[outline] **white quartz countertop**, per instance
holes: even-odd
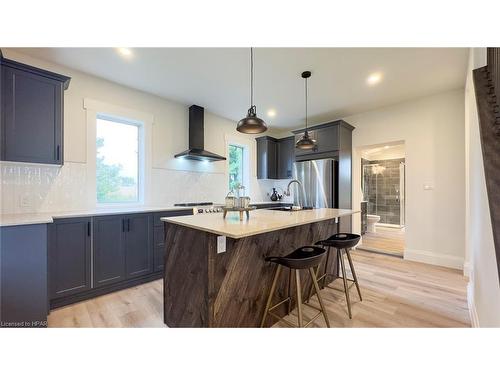
[[[225,220],[222,213],[177,217],[161,218],[161,220],[166,222],[180,225],[203,231],[237,239],[250,236],[287,228],[321,221],[330,220],[344,216],[348,216],[360,212],[354,210],[342,209],[320,208],[322,209],[305,210],[288,212],[262,209],[249,212],[251,217],[240,222],[238,212],[228,212]]]
[[[0,214],[0,227],[7,226],[38,224],[43,224],[52,223],[55,219],[59,219],[94,216],[127,214],[168,211],[187,210],[193,211],[193,207],[161,206],[143,206],[139,207],[119,207],[99,208],[88,210],[59,212],[37,213],[7,214]]]

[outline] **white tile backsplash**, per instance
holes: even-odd
[[[64,211],[75,211],[89,209],[87,202],[87,164],[66,162],[63,167],[41,166],[35,164],[7,163],[1,163],[1,213],[5,214],[20,213],[36,213]],[[179,202],[190,202],[211,201],[222,204],[227,191],[226,177],[224,173],[195,172],[166,169],[153,168],[151,174],[151,196],[150,205],[172,205]],[[251,183],[250,196],[254,202],[270,201],[271,187],[276,187],[280,193],[285,189],[289,180],[258,180],[254,178]],[[290,197],[283,200],[290,201]]]

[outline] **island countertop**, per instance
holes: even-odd
[[[263,209],[250,212],[250,218],[240,221],[238,215],[229,213],[224,220],[221,213],[203,214],[190,216],[161,218],[162,221],[187,227],[198,230],[232,238],[237,239],[255,235],[307,224],[334,219],[360,212],[356,210],[324,208],[319,209],[303,210],[289,212]]]

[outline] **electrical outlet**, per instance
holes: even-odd
[[[217,239],[217,254],[226,252],[226,236],[218,236]]]
[[[32,200],[30,195],[26,194],[21,196],[20,197],[19,202],[19,206],[24,208],[31,207],[32,205]]]

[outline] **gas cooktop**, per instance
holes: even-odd
[[[178,203],[174,204],[174,206],[185,207],[189,207],[208,206],[212,206],[213,204],[213,202],[190,202],[186,203]]]

